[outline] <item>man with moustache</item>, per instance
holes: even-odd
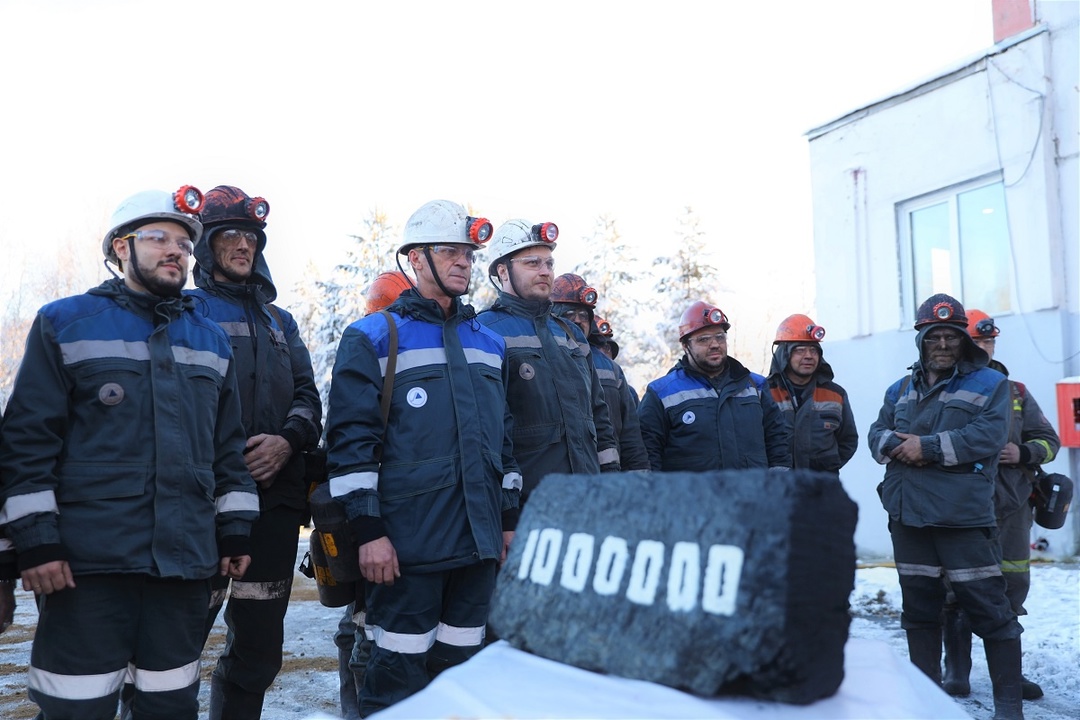
[[[303,450],[315,449],[321,434],[321,403],[308,351],[299,335],[297,324],[288,312],[272,304],[277,295],[264,254],[269,203],[263,198],[250,196],[237,187],[222,185],[208,191],[201,214],[206,240],[196,248],[194,276],[198,289],[190,292],[196,311],[217,323],[231,337],[243,423],[247,438],[244,455],[248,470],[258,486],[261,511],[251,533],[251,564],[243,579],[217,578],[206,626],[208,634],[223,604],[230,581],[232,585],[225,617],[228,628],[226,645],[211,678],[209,719],[256,720],[261,714],[264,695],[281,668],[285,617],[290,595],[300,527],[307,513]]]
[[[524,502],[543,477],[551,473],[589,474],[620,470],[618,446],[601,383],[591,358],[591,350],[584,334],[573,324],[552,315],[553,255],[559,228],[552,223],[533,224],[521,219],[508,221],[496,229],[489,251],[494,258],[489,264],[488,275],[501,289],[493,306],[477,316],[479,321],[505,338],[510,369],[508,398],[513,418],[514,455],[522,469]]]
[[[771,396],[764,377],[750,371],[727,353],[728,318],[720,309],[704,301],[695,301],[683,313],[679,327],[679,336],[685,355],[667,375],[649,384],[639,407],[641,431],[652,469],[658,471],[700,471],[751,468],[791,469],[790,426]]]
[[[124,678],[132,678],[135,717],[197,718],[199,665],[211,576],[241,578],[249,563],[249,531],[259,511],[256,489],[243,460],[244,437],[229,338],[216,324],[193,311],[193,301],[181,295],[191,256],[203,233],[196,213],[203,196],[189,185],[174,194],[149,190],[126,199],[115,212],[102,244],[104,255],[124,273],[83,294],[55,301],[39,310],[28,337],[25,353],[4,418],[0,455],[4,517],[16,548],[24,588],[38,594],[40,616],[31,653],[28,696],[41,707],[41,717],[114,718]]]
[[[942,621],[947,582],[960,609],[969,616],[971,630],[982,638],[993,688],[995,719],[1022,718],[1021,626],[1008,598],[995,525],[994,491],[1000,453],[1009,438],[1010,391],[1006,376],[988,367],[989,357],[968,335],[966,311],[960,302],[947,294],[934,294],[917,309],[915,341],[919,354],[909,373],[888,387],[878,418],[871,426],[868,438],[872,455],[887,468],[878,492],[887,513],[902,597],[901,627],[906,631],[910,661],[940,687],[941,683]]]
[[[774,351],[768,383],[773,398],[786,417],[792,429],[793,467],[837,474],[856,452],[858,444],[858,433],[846,391],[835,382],[832,367],[824,360],[821,343],[826,331],[804,314],[794,314],[785,319],[778,327],[774,342]]]
[[[357,560],[366,585],[365,635],[373,642],[359,697],[359,714],[366,717],[423,689],[437,674],[474,656],[482,648],[498,564],[504,559],[517,522],[521,482],[510,439],[511,420],[506,401],[506,347],[501,337],[476,322],[471,308],[459,299],[468,289],[475,252],[491,237],[491,225],[486,219],[470,217],[457,203],[437,199],[419,208],[406,223],[398,256],[405,256],[416,279],[416,287],[405,291],[383,313],[371,313],[346,328],[339,345],[332,376],[326,435],[330,495],[343,503],[347,520],[358,545]],[[395,367],[385,423],[383,415],[384,381],[392,362]]]

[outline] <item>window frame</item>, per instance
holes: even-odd
[[[913,327],[918,306],[924,298],[915,298],[915,262],[911,231],[911,213],[947,202],[949,221],[949,256],[959,259],[952,270],[954,288],[959,287],[960,291],[953,293],[963,302],[963,282],[964,250],[961,243],[959,208],[959,196],[964,193],[998,184],[1002,185],[1003,196],[1007,193],[1001,171],[997,171],[900,201],[895,204],[901,288],[901,319],[904,327]],[[1014,314],[1017,299],[1014,272],[1006,272],[1008,279],[1008,295],[1011,309],[1005,310],[994,309],[994,314],[1000,316]],[[1008,217],[1007,198],[1006,194],[1005,213],[1005,226],[1010,253],[1009,260],[1011,264],[1012,240]]]

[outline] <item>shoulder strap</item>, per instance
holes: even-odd
[[[384,380],[382,394],[381,410],[384,427],[388,424],[389,411],[391,402],[396,370],[396,360],[398,348],[398,339],[396,322],[391,314],[386,309],[379,311],[387,321],[389,333],[389,349],[387,359],[387,365]]]
[[[576,343],[577,342],[572,329],[566,320],[554,314],[549,314],[549,316],[557,322],[567,334],[569,340]],[[587,351],[587,354],[592,353],[591,345]],[[588,346],[587,341],[585,346]]]
[[[272,315],[276,320],[283,333],[285,332],[285,326],[280,312],[273,303],[267,303],[266,307]]]

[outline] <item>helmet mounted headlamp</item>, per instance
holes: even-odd
[[[469,216],[466,219],[469,239],[479,245],[485,244],[491,237],[493,233],[493,226],[490,221],[485,218],[477,218]]]
[[[983,337],[993,337],[997,335],[999,331],[996,326],[993,318],[986,318],[977,322],[975,326],[975,331],[978,336]]]
[[[559,232],[557,225],[551,222],[545,222],[533,226],[531,232],[533,239],[542,242],[550,244],[555,242],[558,238]]]
[[[260,222],[265,222],[269,213],[269,206],[268,201],[261,197],[255,197],[246,201],[245,210],[249,217],[254,220]]]
[[[204,196],[197,188],[191,185],[184,185],[173,194],[173,200],[175,208],[180,212],[193,215],[198,213],[202,207],[204,202]]]

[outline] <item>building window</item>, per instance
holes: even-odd
[[[906,324],[912,325],[918,305],[933,293],[947,293],[956,297],[967,307],[982,309],[992,316],[1010,313],[1013,309],[1012,264],[1004,188],[1002,181],[996,178],[985,178],[907,201],[898,205],[904,297],[903,302]]]

